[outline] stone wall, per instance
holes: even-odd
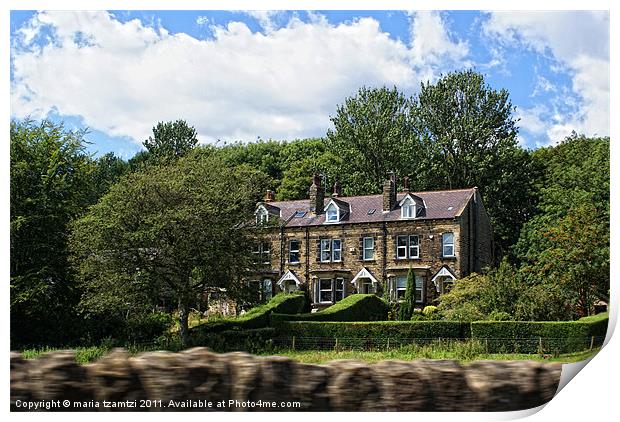
[[[257,357],[242,353],[215,354],[203,347],[177,353],[165,352],[151,352],[132,357],[119,348],[92,364],[78,365],[72,351],[52,352],[31,360],[25,360],[17,353],[11,353],[11,409],[51,410],[124,411],[168,410],[215,411],[247,410],[352,411],[502,411],[526,409],[544,404],[554,396],[560,379],[561,364],[527,361],[501,362],[484,360],[464,366],[452,361],[385,361],[372,365],[354,361],[334,361],[324,365],[301,364],[284,357]]]

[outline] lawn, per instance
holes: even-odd
[[[350,359],[373,363],[383,360],[447,359],[465,363],[477,360],[533,360],[551,362],[572,363],[584,360],[593,356],[598,352],[599,348],[581,352],[557,355],[557,356],[534,354],[495,354],[485,353],[476,342],[443,344],[440,348],[436,345],[429,345],[421,346],[413,345],[381,351],[341,350],[306,350],[300,351],[284,349],[261,353],[262,356],[276,355],[288,357],[302,363],[320,364],[339,359]],[[76,359],[78,363],[83,364],[95,361],[110,352],[111,348],[107,346],[94,346],[92,347],[80,347],[72,349],[76,352]],[[36,358],[42,354],[61,349],[45,348],[23,350],[21,355],[27,359]],[[128,352],[133,355],[144,352],[155,350],[155,347],[129,347]]]
[[[478,360],[532,360],[550,362],[573,363],[588,359],[596,354],[599,349],[595,349],[588,351],[566,354],[555,356],[532,354],[477,354],[474,356],[468,356],[457,352],[437,351],[427,351],[421,352],[408,350],[406,348],[386,351],[282,351],[266,354],[264,355],[272,355],[285,356],[303,363],[322,364],[333,360],[342,359],[349,359],[363,361],[369,363],[375,363],[384,360],[402,360],[406,361],[418,359],[443,359],[456,360],[462,363],[466,363]]]

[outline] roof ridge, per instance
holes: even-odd
[[[443,189],[420,191],[403,191],[397,192],[397,196],[398,195],[409,193],[414,195],[430,193],[447,192],[458,192],[473,191],[475,187],[470,188],[448,189]],[[340,196],[333,198],[330,196],[326,196],[324,200],[338,199],[340,201],[346,202],[347,199],[356,198],[365,198],[382,196],[384,194],[381,193],[377,194],[360,195],[348,196]],[[308,199],[296,199],[292,200],[270,201],[270,203],[290,203],[308,201]]]

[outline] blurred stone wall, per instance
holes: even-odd
[[[284,357],[259,357],[241,353],[216,354],[205,348],[196,348],[178,353],[164,352],[151,352],[132,357],[119,348],[94,363],[83,365],[76,364],[74,353],[70,351],[52,352],[27,361],[17,353],[11,353],[11,409],[15,411],[27,410],[90,411],[158,411],[162,410],[219,411],[491,411],[519,410],[538,406],[547,402],[554,396],[560,379],[561,364],[529,361],[480,361],[465,365],[452,361],[384,361],[373,365],[354,361],[334,361],[324,365],[302,364]]]

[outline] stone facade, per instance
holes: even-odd
[[[260,252],[269,251],[261,256],[263,270],[255,277],[268,297],[278,292],[300,289],[308,290],[315,309],[329,306],[347,295],[357,293],[373,293],[387,297],[394,301],[404,294],[403,284],[410,267],[416,276],[419,308],[434,303],[440,294],[449,287],[451,281],[479,271],[493,262],[492,229],[477,188],[461,190],[410,194],[406,191],[397,194],[394,180],[391,176],[384,185],[385,192],[381,195],[362,197],[341,197],[336,190],[339,219],[332,224],[326,214],[333,200],[325,197],[323,210],[317,207],[316,192],[320,198],[323,190],[319,177],[314,177],[308,201],[261,202],[258,207],[268,210],[271,218],[260,231]],[[397,200],[404,201],[411,195],[417,205],[415,217],[403,219]]]

